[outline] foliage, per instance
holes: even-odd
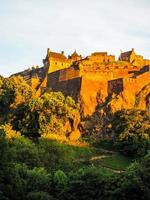
[[[21,134],[18,132],[12,129],[12,126],[9,124],[4,124],[6,125],[2,125],[1,124],[0,129],[1,134],[5,135],[5,137],[9,139],[13,139],[19,137]]]
[[[141,156],[145,155],[150,144],[150,118],[149,114],[145,111],[135,110],[124,110],[120,111],[116,111],[113,121],[113,125],[112,127],[116,134],[115,142],[117,146],[123,154],[130,156]]]
[[[54,175],[54,182],[58,185],[63,186],[67,185],[68,180],[66,174],[61,170],[57,170]]]
[[[21,102],[25,102],[31,98],[33,94],[33,92],[31,88],[21,76],[15,77],[16,76],[11,76],[13,77],[0,79],[0,108],[3,112],[7,111],[11,108],[15,108],[17,105],[23,103]]]
[[[132,199],[135,200],[139,199],[144,200],[150,199],[150,172],[149,174],[150,169],[150,165],[148,164],[150,159],[150,153],[143,158],[141,162],[136,162],[131,165],[125,173],[121,175],[122,176],[118,178],[118,190],[117,187],[113,193],[114,200],[115,199],[128,199],[130,195],[131,200]]]
[[[10,143],[10,149],[12,153],[13,151],[13,156],[15,161],[17,161],[17,163],[22,163],[31,168],[37,167],[39,166],[43,167],[40,164],[39,152],[34,142],[33,142],[29,139],[22,136],[18,138],[17,138]]]
[[[81,200],[83,199],[96,200],[100,199],[105,200],[109,199],[112,200],[117,200],[121,199],[126,200],[130,198],[134,200],[137,199],[141,199],[146,200],[150,198],[150,156],[149,152],[140,162],[136,162],[129,167],[126,171],[119,174],[113,172],[99,166],[87,165],[87,163],[80,163],[76,166],[74,161],[83,158],[90,157],[94,151],[88,153],[88,148],[70,146],[53,141],[49,141],[45,139],[41,139],[36,143],[22,136],[15,138],[11,140],[5,137],[2,133],[0,139],[0,186],[1,190],[0,195],[0,199],[29,200],[35,199],[70,200],[77,199]]]
[[[70,97],[64,97],[64,95],[60,92],[52,92],[50,93],[44,94],[44,95],[38,98],[34,99],[32,99],[28,102],[25,103],[27,104],[22,105],[16,110],[15,114],[14,123],[14,127],[19,130],[24,134],[28,136],[33,136],[33,137],[37,136],[42,135],[44,136],[52,133],[53,134],[65,135],[66,134],[66,130],[64,127],[66,122],[68,121],[72,122],[75,118],[79,118],[79,112],[78,105],[76,105],[75,101]]]
[[[40,191],[36,191],[38,192],[32,192],[27,195],[27,200],[57,200],[55,198],[50,195],[46,192]]]

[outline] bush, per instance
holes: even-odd
[[[38,191],[36,192],[32,192],[27,195],[27,200],[57,200],[46,192]]]
[[[123,110],[115,113],[113,121],[113,129],[116,134],[115,143],[116,145],[123,154],[129,156],[141,156],[145,155],[147,151],[150,146],[150,118],[149,114],[144,111],[134,110]]]

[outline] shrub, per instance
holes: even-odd
[[[116,145],[123,154],[130,156],[141,156],[145,155],[150,145],[150,118],[149,114],[144,111],[134,110],[123,110],[115,113],[113,121],[113,129],[116,134],[115,143]]]

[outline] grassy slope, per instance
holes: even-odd
[[[105,149],[99,145],[98,147],[88,146],[81,147],[77,146],[73,146],[65,144],[60,144],[56,144],[61,147],[68,157],[68,159],[70,159],[76,163],[80,166],[92,166],[97,168],[101,168],[107,170],[113,171],[113,170],[117,172],[123,171],[130,165],[132,161],[131,159],[120,154],[121,153],[111,151],[105,147]]]

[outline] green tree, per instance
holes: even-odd
[[[13,113],[16,108],[21,104],[25,103],[26,102],[30,99],[32,98],[33,94],[34,93],[32,89],[23,78],[24,77],[19,76],[17,77],[13,76],[15,77],[5,78],[0,78],[0,124],[7,123],[11,123],[13,119]]]
[[[1,110],[5,111],[11,108],[14,108],[19,104],[28,100],[32,97],[33,93],[32,89],[23,78],[24,77],[18,76],[19,77],[13,76],[9,78],[0,79],[0,106]]]
[[[68,121],[73,122],[76,118],[80,119],[78,103],[77,105],[74,100],[70,97],[66,97],[60,92],[52,92],[50,93],[46,93],[40,97],[35,99],[32,99],[24,104],[18,107],[15,112],[14,123],[13,123],[15,128],[19,130],[24,134],[28,136],[31,136],[36,137],[41,135],[54,134],[58,134],[62,135],[66,134],[66,130],[64,128],[65,123]]]
[[[123,110],[115,113],[114,118],[112,123],[112,127],[114,131],[116,134],[115,143],[122,153],[129,156],[144,156],[147,151],[149,147],[150,143],[150,115],[146,111],[134,110]]]

